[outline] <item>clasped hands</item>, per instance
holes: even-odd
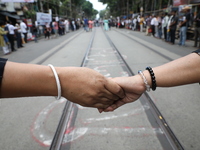
[[[100,113],[104,111],[105,112],[113,111],[124,104],[136,101],[145,91],[145,87],[141,77],[138,75],[130,77],[121,77],[110,79],[105,77],[99,73],[91,69],[87,68],[72,67],[68,67],[64,69],[60,67],[61,71],[58,70],[62,88],[62,96],[68,99],[68,100],[86,107],[93,107],[98,109]]]

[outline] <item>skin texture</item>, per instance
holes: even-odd
[[[118,100],[124,97],[124,92],[118,84],[111,80],[109,80],[102,75],[97,72],[93,70],[88,68],[72,67],[55,67],[59,77],[61,85],[62,92],[62,96],[71,101],[87,107],[92,107],[104,109],[108,107]],[[25,97],[30,96],[57,96],[57,87],[55,78],[53,72],[49,66],[45,66],[28,64],[24,64],[9,62],[7,62],[5,68],[1,86],[1,97],[4,98]]]
[[[168,63],[158,67],[153,68],[154,73],[156,78],[157,86],[158,87],[171,87],[189,84],[196,83],[200,82],[200,67],[199,69],[200,61],[200,57],[197,53],[193,53],[186,56]],[[125,93],[125,97],[124,98],[117,101],[112,105],[106,109],[100,109],[99,112],[106,111],[104,112],[113,111],[124,104],[136,101],[145,91],[145,86],[144,82],[140,76],[136,75],[132,77],[128,77],[114,78],[113,81],[114,81],[120,85],[123,89]],[[151,85],[151,79],[150,75],[148,71],[143,72],[147,80],[149,85]]]

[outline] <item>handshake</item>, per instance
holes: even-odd
[[[91,107],[98,108],[99,112],[106,112],[113,111],[124,104],[136,101],[144,92],[146,88],[141,76],[138,75],[130,77],[121,77],[110,79],[107,78],[92,69],[86,68],[66,67],[68,68],[55,68],[58,72],[61,83],[62,91],[62,96],[66,98],[70,101],[81,105],[87,107]]]

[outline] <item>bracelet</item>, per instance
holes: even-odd
[[[53,65],[49,64],[48,66],[51,68],[54,74],[54,76],[56,80],[57,87],[58,91],[58,95],[57,99],[58,101],[61,97],[61,86],[59,78],[57,73]]]
[[[154,73],[151,67],[146,67],[146,70],[148,70],[150,74],[152,82],[152,90],[155,91],[157,86],[156,82],[156,78]]]
[[[145,84],[147,92],[148,91],[149,93],[150,89],[150,85],[148,83],[146,78],[141,70],[139,70],[138,73],[142,78]]]

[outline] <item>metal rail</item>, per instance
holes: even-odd
[[[69,122],[73,107],[74,104],[72,102],[68,101],[66,103],[58,126],[51,145],[50,150],[60,150],[63,138],[64,138],[64,134],[67,128],[67,126]],[[95,34],[95,29],[94,31],[89,44],[84,57],[82,63],[81,62],[81,67],[83,67],[85,65],[87,57],[90,51],[94,40]]]

